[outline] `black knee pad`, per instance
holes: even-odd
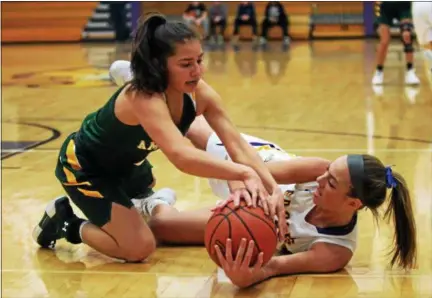
[[[402,23],[400,24],[401,34],[401,39],[404,46],[404,52],[406,53],[410,53],[414,52],[413,43],[414,38],[413,34],[413,30],[414,28],[412,23]],[[410,42],[406,43],[404,40],[403,35],[404,32],[409,32],[410,36]]]

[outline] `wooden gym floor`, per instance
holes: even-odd
[[[422,83],[417,89],[403,86],[404,61],[400,59],[398,42],[392,45],[385,68],[386,84],[381,88],[372,88],[370,82],[374,69],[375,41],[355,41],[325,41],[310,43],[294,43],[290,51],[282,52],[279,43],[271,44],[267,51],[253,52],[247,42],[237,54],[231,50],[207,52],[205,62],[207,69],[205,77],[222,96],[227,110],[241,131],[275,141],[290,152],[306,156],[319,156],[332,159],[350,152],[375,154],[404,174],[411,188],[418,230],[419,263],[411,273],[386,268],[385,249],[391,241],[392,231],[384,221],[376,228],[368,211],[361,212],[358,250],[346,270],[328,275],[295,275],[274,279],[244,291],[239,291],[228,282],[207,256],[205,249],[200,247],[161,247],[145,264],[122,264],[101,255],[83,245],[72,246],[61,240],[55,251],[41,251],[31,238],[31,230],[39,220],[47,202],[63,192],[54,175],[54,168],[59,147],[67,134],[78,128],[83,117],[101,106],[115,89],[107,80],[107,68],[113,60],[128,57],[129,45],[31,45],[5,46],[2,50],[2,297],[295,297],[432,297],[432,90],[421,55],[417,53],[416,69]],[[170,187],[178,191],[178,209],[192,209],[213,205],[216,199],[210,192],[206,180],[185,175],[174,169],[159,152],[149,158],[154,165],[159,187]]]

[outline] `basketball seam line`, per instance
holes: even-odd
[[[256,240],[252,232],[247,225],[243,219],[232,209],[228,206],[225,207],[232,211],[232,214],[236,216],[243,224],[246,229],[253,240],[255,245],[257,248],[259,253],[262,252],[262,251],[258,245]]]
[[[245,207],[243,206],[239,207],[245,212],[250,215],[254,217],[263,221],[271,230],[275,236],[277,236],[276,232],[271,226],[269,223],[263,220],[262,219],[262,218],[251,212],[247,211]]]
[[[215,227],[212,232],[212,234],[210,238],[209,245],[211,246],[215,232],[217,229],[222,223],[226,218],[227,220],[227,215],[223,214],[217,214],[210,218],[209,223],[210,221],[210,220],[217,217],[217,216],[221,216],[223,217],[220,221]],[[214,248],[215,247],[210,247],[210,251],[213,252]],[[228,219],[229,228],[230,226],[229,220]]]

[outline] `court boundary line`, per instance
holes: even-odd
[[[29,145],[18,151],[12,152],[1,157],[2,161],[14,156],[20,154],[24,153],[29,150],[48,143],[57,139],[61,136],[61,132],[58,130],[54,128],[40,124],[36,123],[26,122],[22,122],[4,121],[4,123],[10,123],[30,126],[37,127],[48,130],[52,132],[52,134],[49,138]]]
[[[90,267],[89,269],[77,270],[54,270],[32,269],[2,269],[1,272],[4,273],[36,273],[59,274],[81,274],[94,275],[98,274],[105,275],[111,274],[130,275],[169,275],[169,272],[155,272],[133,271],[114,271],[92,270]],[[401,272],[399,273],[392,273],[389,271],[384,271],[380,273],[365,274],[353,273],[349,273],[341,274],[343,273],[329,274],[305,274],[289,275],[285,277],[300,277],[304,276],[311,277],[345,277],[343,276],[352,277],[362,277],[366,278],[373,277],[414,277],[419,278],[430,277],[432,280],[432,273],[424,273],[405,274]],[[198,273],[181,273],[181,275],[186,276],[202,276],[203,273],[196,272]],[[217,269],[215,269],[208,275],[212,275],[217,273]]]
[[[263,130],[267,130],[288,132],[301,133],[311,134],[334,135],[338,136],[359,137],[366,138],[370,137],[367,134],[351,132],[345,132],[317,130],[296,128],[270,127],[272,126],[252,126],[248,125],[236,124],[237,128],[242,129]],[[426,144],[432,143],[432,139],[428,140],[417,138],[411,138],[388,136],[378,135],[374,135],[373,138],[376,139],[403,141]],[[57,118],[29,117],[25,117],[20,120],[27,121],[47,121],[70,122],[82,122],[84,118]]]

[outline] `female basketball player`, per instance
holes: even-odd
[[[284,193],[289,233],[284,241],[285,255],[274,256],[266,265],[262,266],[262,253],[255,265],[249,264],[255,243],[248,243],[244,241],[237,252],[232,252],[231,240],[227,240],[224,256],[218,246],[216,248],[221,264],[226,274],[234,284],[240,287],[246,287],[274,276],[299,273],[322,273],[335,271],[344,267],[351,259],[355,250],[357,241],[357,215],[359,210],[367,207],[378,220],[378,208],[386,201],[387,189],[390,189],[389,204],[385,214],[385,218],[393,217],[395,233],[391,264],[409,268],[414,265],[416,256],[416,230],[409,192],[405,181],[401,175],[384,166],[377,158],[369,155],[354,155],[342,156],[331,162],[320,158],[300,158],[288,154],[275,144],[252,136],[242,135],[251,145],[255,146]],[[148,224],[154,232],[158,241],[173,244],[203,244],[206,223],[211,214],[209,210],[179,212],[174,209],[155,209]],[[196,147],[200,148],[221,159],[227,158],[228,154],[220,140],[200,116],[195,120],[187,134]],[[240,182],[232,182],[209,180],[214,193],[224,199],[242,196],[244,192],[244,185]]]
[[[419,45],[423,48],[424,54],[429,64],[430,71],[432,72],[432,1],[416,1],[412,3],[412,13],[415,31]]]
[[[413,66],[414,57],[413,38],[413,28],[411,12],[411,1],[376,1],[376,7],[378,30],[380,41],[377,52],[376,71],[372,80],[372,85],[379,85],[383,84],[384,78],[384,64],[391,38],[390,29],[393,24],[393,20],[396,19],[400,22],[401,37],[404,48],[406,63],[406,68],[405,83],[411,85],[419,84],[420,80],[415,73]]]
[[[79,130],[67,137],[61,148],[56,169],[56,176],[73,202],[83,211],[88,221],[78,218],[73,212],[66,197],[58,198],[48,205],[42,219],[34,230],[33,236],[39,245],[46,248],[54,246],[57,239],[64,238],[71,243],[85,243],[103,254],[129,261],[141,261],[151,254],[156,246],[153,234],[133,206],[131,199],[148,191],[154,182],[150,165],[146,158],[152,152],[160,148],[172,163],[181,171],[196,176],[242,181],[253,195],[250,204],[255,205],[258,194],[262,204],[273,214],[277,206],[280,218],[285,218],[283,207],[283,196],[275,181],[257,154],[240,135],[232,124],[221,106],[218,94],[201,79],[202,71],[201,63],[203,54],[198,34],[181,22],[168,23],[161,15],[152,15],[143,22],[138,29],[133,44],[131,59],[133,79],[118,90],[102,108],[86,117]],[[197,115],[203,115],[222,140],[234,162],[216,159],[210,154],[190,146],[183,136]],[[273,195],[267,203],[268,192]],[[192,99],[190,93],[195,93],[196,100]]]

